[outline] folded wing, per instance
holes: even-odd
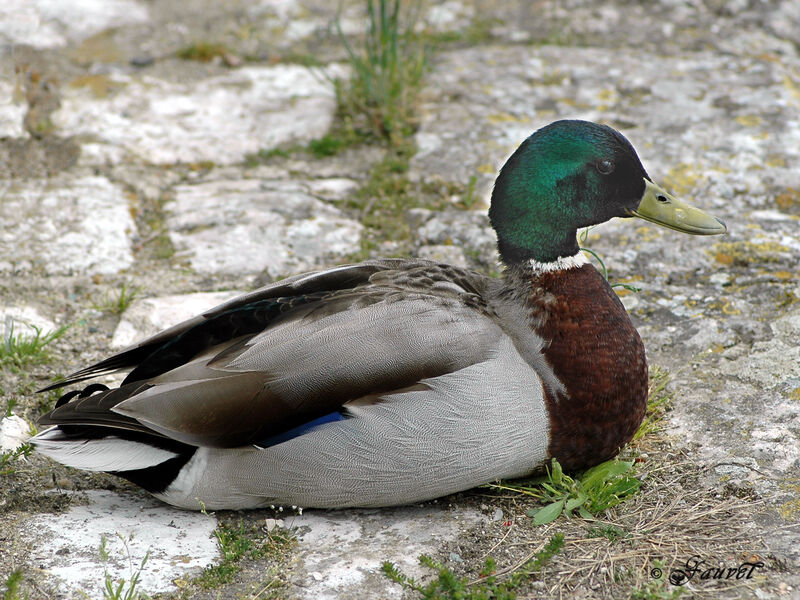
[[[489,359],[503,332],[489,317],[479,292],[485,281],[477,274],[424,262],[376,261],[295,277],[237,299],[153,337],[68,379],[69,383],[121,368],[133,368],[121,388],[70,399],[43,417],[42,423],[82,429],[123,430],[130,436],[145,435],[195,446],[228,447],[254,444],[341,409],[346,403],[379,401],[386,394],[419,385],[422,380],[450,373]]]

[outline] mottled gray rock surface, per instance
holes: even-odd
[[[131,345],[158,332],[204,312],[241,294],[239,291],[225,291],[163,296],[134,300],[121,317],[110,342],[110,347],[120,349]]]
[[[299,560],[300,566],[294,576],[296,597],[311,600],[335,600],[339,598],[401,598],[401,588],[388,589],[380,570],[383,562],[390,561],[414,578],[423,576],[424,572],[419,565],[418,556],[436,551],[442,544],[455,538],[465,529],[487,520],[478,510],[442,510],[434,504],[420,507],[406,507],[375,510],[339,511],[318,511],[284,519],[283,526],[298,528],[300,543]]]
[[[88,79],[84,84],[69,88],[62,94],[61,108],[53,115],[54,124],[63,135],[80,136],[108,148],[117,161],[136,159],[159,164],[206,161],[223,164],[243,161],[246,154],[288,142],[308,141],[328,129],[331,123],[335,102],[330,84],[320,75],[298,65],[244,67],[216,76],[185,82],[176,82],[145,75],[110,73],[101,77],[102,92],[98,92],[98,79]]]
[[[336,258],[353,252],[359,245],[361,225],[343,214],[340,210],[315,197],[307,184],[283,180],[234,179],[173,187],[174,200],[164,206],[168,212],[167,224],[172,242],[180,254],[184,254],[195,271],[208,274],[220,273],[245,274],[264,271],[273,277],[320,267]],[[317,179],[314,186],[324,193],[329,182]],[[339,183],[335,182],[327,188],[334,190]]]
[[[710,239],[688,237],[638,221],[618,220],[593,229],[582,243],[603,257],[612,281],[635,284],[640,293],[619,292],[647,346],[650,363],[670,370],[676,403],[667,420],[677,447],[691,458],[710,497],[736,496],[749,502],[741,517],[753,542],[748,551],[770,558],[770,570],[750,587],[727,590],[721,597],[791,598],[800,588],[800,22],[800,3],[789,1],[662,0],[651,2],[449,0],[429,3],[417,28],[438,41],[423,91],[409,181],[428,189],[473,188],[472,210],[416,208],[401,216],[411,227],[415,254],[496,272],[494,240],[485,212],[495,172],[517,145],[535,129],[559,118],[593,119],[615,125],[634,143],[652,179],[728,222],[728,236]],[[208,307],[234,293],[290,274],[362,256],[363,213],[346,202],[368,179],[369,166],[382,156],[377,146],[353,147],[333,157],[315,158],[311,152],[268,153],[323,136],[336,117],[333,84],[320,70],[304,67],[308,54],[325,65],[329,76],[342,73],[347,58],[332,24],[338,9],[325,0],[69,2],[18,0],[0,6],[0,329],[21,332],[27,323],[47,330],[73,323],[44,364],[0,370],[0,406],[33,419],[47,400],[30,393],[55,375],[79,368],[119,346]],[[145,591],[167,590],[218,558],[210,533],[216,518],[163,508],[116,480],[68,471],[34,455],[0,483],[0,587],[12,568],[21,568],[39,597],[70,598],[97,593],[99,561],[99,536],[130,533],[120,506],[145,530],[167,529],[194,548],[173,550],[170,536],[144,540],[159,558],[160,583],[142,581]],[[398,510],[305,514],[283,525],[300,527],[298,545],[286,567],[284,597],[398,597],[398,588],[376,572],[381,560],[395,560],[410,572],[420,552],[458,556],[474,545],[476,565],[498,541],[479,526],[477,513],[500,510],[478,493],[452,501]],[[347,36],[364,31],[363,3],[353,0],[341,8],[341,28]],[[223,598],[263,587],[258,568],[218,592]],[[181,60],[178,53],[205,44],[224,44],[209,62]],[[138,297],[121,318],[113,312],[123,284]],[[2,440],[18,439],[19,419],[4,424]],[[70,529],[90,536],[81,542],[67,535]],[[265,512],[243,516],[248,523],[264,519]],[[514,518],[528,528],[524,510]]]
[[[4,188],[3,201],[0,205],[0,219],[5,225],[0,235],[0,272],[11,276],[40,271],[50,275],[97,274],[115,274],[131,266],[134,260],[130,239],[135,229],[126,198],[121,188],[103,177],[65,178],[57,179],[8,183]]]
[[[125,495],[99,490],[91,490],[86,493],[88,503],[71,507],[68,511],[36,518],[35,527],[24,527],[20,534],[33,548],[29,559],[56,579],[60,590],[82,590],[92,598],[103,598],[106,572],[114,580],[129,579],[147,557],[141,576],[142,588],[152,593],[174,590],[174,581],[219,561],[219,553],[213,533],[217,523],[213,516],[175,511],[151,498]],[[105,537],[108,559],[102,566],[98,565],[98,547]]]

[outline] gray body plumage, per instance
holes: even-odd
[[[498,479],[524,476],[540,466],[546,457],[548,433],[540,382],[506,339],[501,340],[492,358],[454,373],[423,381],[418,389],[386,395],[377,403],[348,407],[349,419],[322,425],[308,433],[269,448],[205,449],[195,454],[186,471],[198,468],[195,475],[178,479],[159,497],[171,504],[198,509],[198,498],[209,508],[253,508],[272,504],[323,507],[366,506],[387,506],[426,500]]]

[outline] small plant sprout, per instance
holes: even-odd
[[[18,568],[11,571],[11,572],[0,586],[0,592],[4,586],[5,587],[5,591],[2,597],[5,600],[26,600],[30,597],[26,594],[21,597],[19,589],[23,578],[21,569]]]
[[[663,574],[668,569],[662,560],[655,560],[653,563],[653,569],[650,573],[659,573],[660,575],[632,592],[630,596],[631,600],[674,600],[681,597],[685,591],[684,588],[671,586]]]
[[[424,586],[405,574],[395,565],[390,562],[383,562],[382,569],[387,577],[407,590],[416,591],[424,600],[512,600],[517,597],[515,590],[533,579],[562,548],[564,543],[562,534],[558,533],[553,535],[543,549],[535,554],[528,560],[516,568],[498,572],[494,558],[488,557],[485,561],[479,578],[475,581],[457,577],[451,570],[426,555],[420,556],[420,564],[438,572],[436,579]]]
[[[23,323],[29,330],[28,332],[16,332],[15,321],[7,316],[5,323],[5,331],[3,337],[0,341],[0,365],[8,364],[18,367],[28,364],[43,362],[48,358],[46,347],[53,342],[62,337],[71,326],[71,324],[62,326],[54,330],[44,333],[42,328],[36,325]]]
[[[108,570],[107,564],[109,556],[107,549],[107,540],[105,535],[101,536],[101,541],[99,551],[100,557],[104,565],[104,578],[103,599],[108,600],[139,600],[147,597],[144,592],[137,588],[141,578],[142,573],[150,555],[150,550],[147,551],[138,567],[134,568],[128,543],[132,536],[127,539],[117,532],[118,537],[122,543],[129,563],[130,580],[122,578],[115,582]]]
[[[604,262],[597,252],[582,245],[587,243],[589,231],[595,227],[590,225],[590,227],[584,228],[579,235],[580,249],[582,251],[592,255],[598,262],[601,268],[601,272],[604,278],[608,282],[608,272]],[[632,292],[637,293],[641,291],[641,288],[625,283],[614,283],[609,286],[613,288],[619,287]]]
[[[0,475],[5,476],[13,473],[14,469],[10,465],[19,459],[23,459],[31,454],[33,446],[26,441],[30,438],[30,424],[20,417],[10,414],[10,407],[6,412],[6,416],[0,419]],[[10,402],[9,407],[14,406]]]
[[[106,292],[104,299],[101,303],[96,303],[94,306],[95,309],[118,315],[122,314],[132,303],[141,291],[141,287],[130,288],[127,283],[123,282],[119,289],[114,292]]]

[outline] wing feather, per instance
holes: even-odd
[[[272,284],[238,297],[143,340],[99,362],[82,369],[59,381],[39,390],[43,392],[73,384],[102,375],[122,371],[140,366],[154,353],[179,339],[187,333],[212,322],[217,317],[221,317],[252,304],[282,298],[296,298],[303,295],[347,289],[368,282],[370,276],[379,271],[396,266],[399,260],[389,259],[372,261],[351,265],[347,265],[324,271],[300,274]],[[240,332],[231,330],[230,324],[220,321],[220,328],[228,325],[227,334],[237,336]],[[192,344],[196,346],[197,341],[192,339]]]
[[[312,322],[297,322],[297,328],[285,326],[276,331],[267,330],[244,347],[243,352],[227,361],[213,360],[206,366],[200,361],[161,376],[144,391],[125,400],[114,408],[114,412],[133,418],[167,436],[190,444],[208,446],[237,446],[256,442],[336,410],[346,403],[371,394],[384,393],[414,385],[421,380],[457,370],[486,359],[502,333],[492,322],[461,306],[443,307],[429,299],[420,298],[403,302],[379,303],[343,314],[337,313]],[[184,379],[191,369],[192,379]]]

